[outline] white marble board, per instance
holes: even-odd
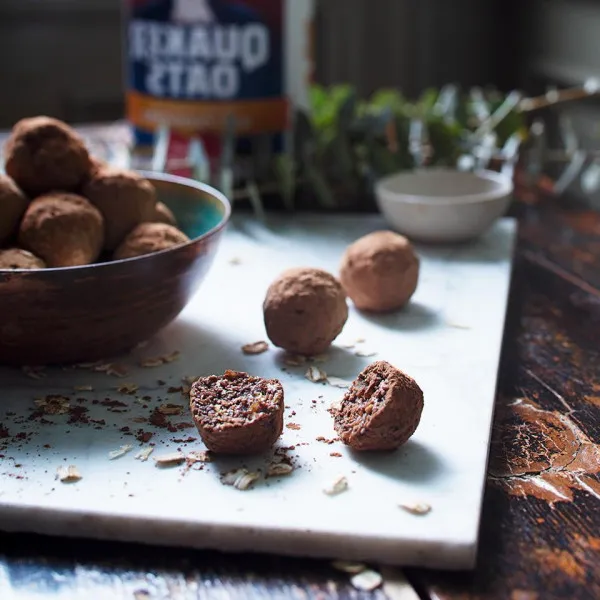
[[[339,441],[329,445],[315,438],[334,438],[331,415],[326,410],[345,390],[304,378],[306,366],[286,366],[276,348],[257,356],[245,356],[239,347],[265,338],[261,307],[267,284],[285,267],[311,265],[335,272],[346,244],[385,224],[377,217],[296,217],[270,217],[267,227],[245,217],[236,219],[229,228],[210,273],[195,298],[177,320],[144,347],[113,361],[129,370],[124,377],[86,369],[45,369],[38,374],[0,367],[0,525],[1,529],[219,549],[367,560],[394,564],[466,569],[474,565],[500,350],[509,285],[515,224],[507,218],[476,243],[454,247],[418,247],[422,262],[420,284],[411,304],[404,312],[379,317],[362,315],[351,307],[348,323],[325,362],[316,364],[329,375],[349,380],[374,359],[386,359],[414,377],[425,392],[423,419],[414,437],[395,454],[353,456]],[[180,392],[168,393],[168,388],[181,386],[181,377],[222,372],[228,367],[282,380],[286,398],[286,422],[301,426],[285,430],[279,446],[296,446],[287,452],[296,467],[289,477],[262,479],[245,492],[221,483],[220,473],[245,465],[250,471],[267,468],[269,456],[248,460],[230,458],[192,467],[158,468],[152,458],[179,449],[184,453],[204,450],[193,427],[172,431],[143,422],[156,407],[167,402],[183,405],[184,414],[167,417],[174,430],[179,423],[190,424],[186,400]],[[54,393],[68,397],[67,413],[40,417],[33,399]],[[83,478],[75,483],[64,483],[54,478],[60,466],[75,465]],[[154,368],[140,368],[140,360],[179,351],[179,359]],[[334,497],[323,492],[338,476],[346,476],[350,489]],[[429,514],[417,516],[399,507],[423,502],[431,506]],[[108,453],[130,443],[134,449],[118,459],[109,460]],[[137,451],[154,443],[155,451],[146,462],[135,458]],[[140,386],[134,395],[121,394],[116,388],[128,382]],[[134,435],[141,431],[153,434],[149,442],[139,442]],[[93,423],[75,423],[77,411]],[[366,340],[352,348],[341,347],[359,338]],[[79,386],[92,386],[94,391],[74,391]]]

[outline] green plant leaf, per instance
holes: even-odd
[[[278,181],[283,203],[285,208],[290,211],[294,210],[294,201],[296,189],[296,166],[292,157],[286,154],[281,154],[275,158],[275,173]]]

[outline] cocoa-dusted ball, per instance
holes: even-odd
[[[42,269],[46,267],[45,262],[28,251],[18,248],[9,248],[4,250],[0,250],[0,269]]]
[[[401,446],[413,435],[419,424],[424,404],[422,390],[412,378],[385,361],[377,361],[363,370],[343,397],[340,407],[332,410],[335,430],[343,442],[356,451],[381,450],[392,450]]]
[[[190,240],[184,233],[172,226],[164,223],[142,223],[130,232],[116,250],[113,257],[117,260],[136,257],[156,252],[189,242]]]
[[[66,267],[90,264],[98,258],[103,245],[104,225],[102,216],[98,210],[83,197],[74,194],[57,192],[41,196],[32,201],[24,214],[19,233],[19,244],[44,260],[49,267]]]
[[[419,273],[419,259],[408,239],[391,231],[377,231],[359,239],[348,247],[343,256],[340,269],[340,280],[346,293],[360,310],[376,312],[386,312],[401,308],[407,303],[416,290]]]
[[[194,383],[190,392],[190,407],[195,424],[206,447],[215,453],[230,454],[256,454],[269,450],[280,436],[283,428],[284,392],[281,383],[277,380],[252,376],[246,373],[228,370],[221,376],[214,375],[200,378]]]
[[[91,159],[82,139],[73,129],[61,121],[48,117],[40,116],[21,120],[16,123],[5,146],[5,170],[26,194],[34,196],[57,190],[77,191],[92,168]]]
[[[147,180],[135,172],[113,167],[101,167],[96,169],[83,188],[82,194],[99,209],[105,220],[105,250],[114,250],[124,239],[128,233],[141,223],[152,221],[155,215],[156,207],[156,198],[154,186]]]
[[[175,217],[172,211],[165,204],[161,202],[157,202],[156,204],[154,216],[151,222],[163,223],[177,227],[177,222]]]
[[[19,223],[28,205],[28,200],[12,179],[0,173],[0,244],[4,244],[16,234]]]
[[[327,350],[335,338],[340,334],[348,316],[348,309],[344,292],[340,284],[331,274],[319,269],[302,267],[289,269],[282,273],[269,287],[263,304],[264,320],[268,337],[273,344],[290,352],[307,356],[319,354]]]

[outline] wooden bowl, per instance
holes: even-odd
[[[189,243],[156,253],[134,258],[79,267],[32,270],[0,270],[0,364],[26,365],[60,364],[91,361],[116,355],[149,338],[177,317],[203,281],[211,265],[231,210],[228,200],[215,189],[188,179],[156,173],[141,173],[155,185],[159,199],[174,212],[180,228],[192,239]]]

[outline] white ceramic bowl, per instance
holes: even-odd
[[[399,173],[380,180],[375,188],[378,206],[392,228],[416,241],[442,243],[467,241],[482,234],[500,217],[506,212],[511,200],[513,185],[510,179],[494,171],[465,172],[449,169],[434,168],[417,171]]]

